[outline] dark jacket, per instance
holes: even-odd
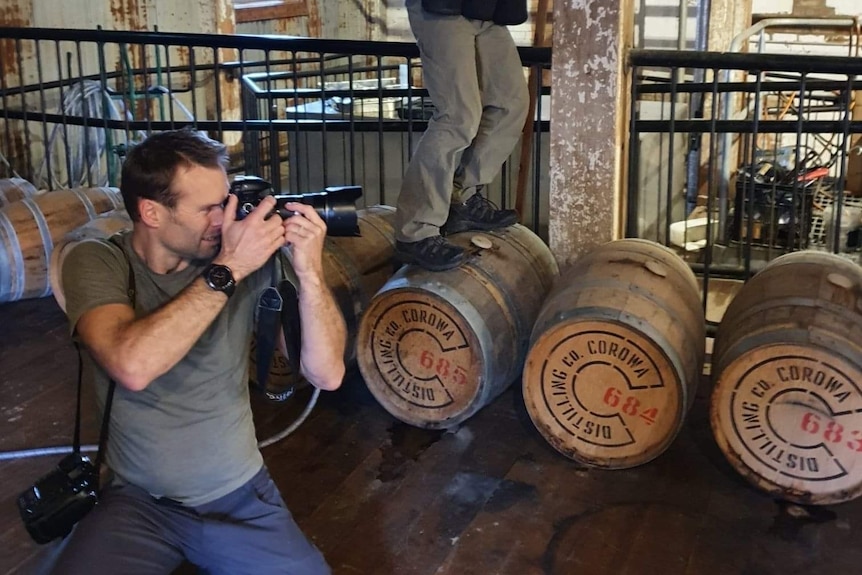
[[[525,22],[528,16],[526,0],[422,0],[422,6],[425,11],[441,15],[460,15],[470,19],[489,21],[499,25],[516,25]]]

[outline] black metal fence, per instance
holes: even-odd
[[[431,104],[419,80],[422,69],[414,43],[327,40],[290,37],[129,32],[20,28],[0,28],[0,58],[4,72],[0,80],[0,177],[23,177],[43,189],[117,184],[124,152],[150,132],[193,125],[229,145],[232,173],[253,173],[269,179],[279,192],[302,193],[330,185],[363,185],[365,206],[380,203],[394,204],[411,151],[427,124]],[[547,218],[547,205],[540,214],[540,194],[547,198],[547,121],[537,121],[531,151],[531,175],[525,195],[525,223],[535,229]],[[519,153],[517,149],[490,189],[491,198],[503,205],[513,204]],[[524,66],[550,68],[550,49],[522,48]]]
[[[395,204],[403,170],[433,108],[419,82],[422,66],[413,43],[341,41],[301,38],[46,29],[1,28],[0,37],[0,177],[23,177],[42,189],[117,184],[123,153],[150,132],[192,124],[228,144],[232,157],[231,172],[261,174],[280,191],[308,192],[330,185],[361,185],[365,204]],[[796,249],[827,249],[854,259],[862,257],[862,190],[848,169],[859,163],[861,124],[857,107],[862,61],[853,58],[665,51],[631,52],[632,85],[626,233],[674,247],[699,273],[746,278],[774,256]],[[548,216],[548,121],[534,123],[524,222],[543,235]],[[500,205],[513,205],[520,151],[516,149],[489,192]],[[541,70],[550,68],[550,49],[521,48],[523,63]],[[545,118],[548,111],[540,98],[537,118]]]
[[[862,113],[856,98],[862,94],[862,59],[791,55],[653,51],[631,52],[632,82],[627,219],[627,235],[656,240],[677,250],[708,281],[710,275],[747,278],[769,260],[789,251],[808,249],[830,251],[857,261],[862,260],[862,160],[859,136],[862,132]]]

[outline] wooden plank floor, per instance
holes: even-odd
[[[603,471],[581,467],[554,452],[534,430],[516,385],[454,432],[419,430],[397,421],[378,405],[358,376],[353,375],[337,393],[324,394],[309,418],[293,435],[264,450],[265,458],[300,526],[316,541],[337,574],[394,575],[469,574],[687,575],[862,574],[862,500],[824,508],[806,508],[779,503],[748,486],[726,463],[713,442],[708,423],[708,384],[702,385],[683,432],[665,454],[649,464],[631,470]],[[74,414],[76,357],[66,332],[64,317],[51,298],[0,305],[0,451],[69,444]],[[17,494],[53,466],[59,455],[0,462],[0,573],[32,573],[52,548],[33,545],[21,526],[14,503]],[[303,406],[298,400],[280,406],[254,398],[259,437],[270,437],[288,425]],[[86,418],[85,443],[95,443],[97,424],[92,414]]]

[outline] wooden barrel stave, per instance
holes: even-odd
[[[676,254],[654,242],[629,239],[606,243],[579,259],[563,274],[537,317],[523,377],[524,396],[531,419],[550,445],[569,458],[598,467],[621,468],[643,464],[664,452],[680,429],[702,369],[706,325],[695,276]],[[620,405],[643,406],[641,414],[632,406],[628,412],[618,410]]]
[[[0,208],[16,201],[34,196],[39,193],[36,187],[25,179],[15,177],[7,179],[0,179]]]
[[[412,425],[429,428],[448,428],[465,421],[509,386],[519,375],[529,341],[530,328],[558,271],[556,262],[544,242],[523,226],[518,225],[502,230],[480,234],[469,232],[452,235],[448,239],[468,250],[467,262],[456,268],[442,272],[430,272],[415,266],[403,266],[375,295],[360,323],[357,351],[358,365],[372,393],[392,415]],[[491,245],[491,249],[479,249],[471,240],[482,235]]]
[[[649,339],[659,343],[659,348],[675,351],[666,357],[675,367],[674,371],[684,376],[680,381],[696,378],[702,367],[703,351],[688,342],[704,341],[705,332],[702,312],[698,313],[699,307],[665,307],[668,303],[663,299],[654,297],[637,286],[622,284],[612,279],[600,282],[577,283],[578,288],[569,291],[550,307],[547,315],[543,314],[537,322],[537,329],[544,329],[551,317],[563,322],[596,319],[611,322],[640,331]],[[680,389],[684,397],[683,405],[689,406],[694,394],[688,393],[689,386],[683,384]]]
[[[834,320],[841,322],[852,321],[852,316],[847,316],[847,310],[856,306],[856,296],[851,290],[841,287],[840,282],[854,278],[859,274],[857,265],[839,256],[817,252],[802,251],[788,254],[774,260],[758,274],[756,283],[745,284],[756,286],[758,291],[751,287],[741,290],[731,302],[721,322],[713,353],[713,365],[721,366],[727,347],[746,335],[751,329],[775,331],[771,326],[771,321],[781,321],[782,316],[793,323],[794,314],[809,308],[830,310]],[[807,317],[805,322],[797,325],[805,326],[815,318]]]
[[[560,282],[560,290],[564,295],[548,298],[548,302],[537,320],[535,331],[540,332],[556,319],[567,319],[597,314],[604,319],[630,322],[649,332],[651,337],[661,337],[668,341],[670,348],[684,353],[680,363],[689,379],[700,371],[703,359],[701,347],[685,345],[689,341],[703,341],[705,334],[702,308],[694,275],[685,263],[674,254],[657,244],[643,240],[629,239],[609,244],[579,260]],[[651,272],[645,267],[652,261],[660,262],[673,277],[670,281],[665,277]],[[669,285],[681,285],[672,298],[662,296]],[[591,269],[593,274],[598,268],[600,275],[588,278],[583,277]],[[564,287],[567,281],[572,287]]]

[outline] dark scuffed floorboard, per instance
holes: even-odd
[[[701,385],[684,427],[668,451],[646,465],[626,470],[598,470],[579,465],[550,449],[527,417],[518,386],[512,387],[460,427],[447,431],[418,429],[398,421],[376,402],[355,371],[337,393],[323,393],[309,417],[292,435],[263,450],[265,460],[300,526],[322,549],[337,575],[774,575],[862,574],[862,500],[819,508],[793,506],[776,501],[752,488],[730,468],[714,443],[708,423],[708,382]],[[0,305],[0,451],[69,444],[74,414],[76,359],[61,312],[50,298]],[[52,549],[33,544],[20,524],[14,497],[57,462],[58,455],[0,462],[0,574],[30,574]],[[285,404],[270,403],[251,390],[259,439],[277,435],[295,420],[311,393],[305,388]],[[97,424],[89,392],[85,394],[84,444],[96,442]]]
[[[398,422],[389,429],[390,439],[379,452],[365,461],[344,487],[348,492],[357,495],[345,498],[339,492],[324,503],[312,518],[308,528],[314,533],[320,521],[322,532],[333,515],[351,517],[352,532],[346,536],[332,536],[319,540],[321,548],[336,568],[346,573],[397,573],[421,575],[432,573],[457,542],[460,535],[495,492],[516,458],[520,448],[520,439],[511,431],[518,425],[504,399],[493,404],[469,422],[450,432],[417,429]]]

